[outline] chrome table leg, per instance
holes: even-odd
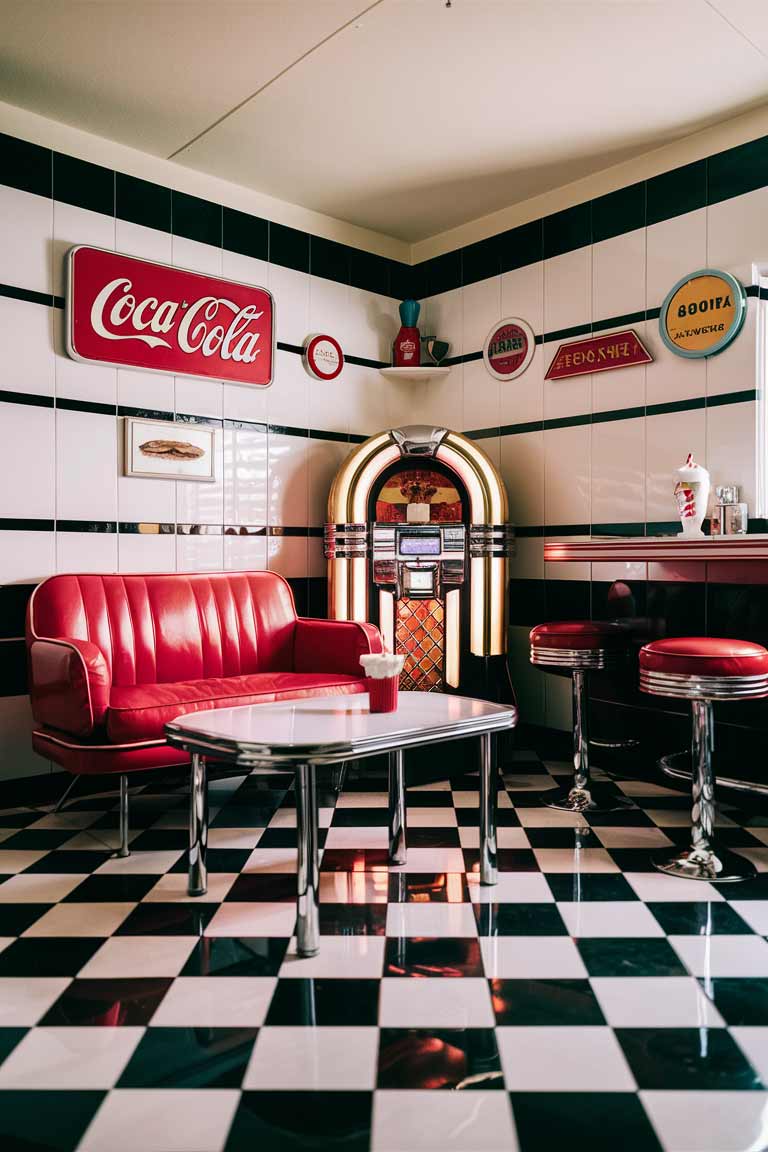
[[[192,753],[191,761],[189,847],[188,894],[194,896],[204,895],[207,890],[207,879],[206,858],[208,827],[208,802],[206,761],[204,756],[198,753]]]
[[[334,792],[337,797],[341,794],[347,774],[348,766],[348,761],[342,761],[341,763],[333,766],[332,771],[332,778],[331,785]]]
[[[692,754],[693,768],[692,783],[691,846],[683,851],[655,855],[651,861],[657,870],[675,876],[712,882],[731,882],[751,878],[757,873],[749,859],[715,845],[713,835],[716,812],[714,796],[715,781],[712,762],[714,739],[713,709],[711,700],[692,700]]]
[[[297,872],[297,949],[300,956],[310,957],[319,951],[318,864],[318,822],[315,768],[314,764],[304,763],[296,766],[295,780],[297,819],[298,865]]]
[[[125,858],[130,855],[129,842],[129,804],[128,777],[122,773],[120,780],[119,818],[120,842],[117,851],[113,854],[115,858]]]
[[[480,864],[480,879],[482,884],[493,885],[497,883],[497,789],[498,783],[492,745],[492,737],[490,733],[485,733],[480,736],[480,799],[479,822]]]
[[[388,753],[389,813],[388,817],[389,833],[389,863],[396,865],[406,864],[407,855],[406,840],[406,817],[404,767],[404,756],[402,748]]]

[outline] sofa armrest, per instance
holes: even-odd
[[[298,618],[296,624],[294,643],[294,671],[299,672],[328,672],[362,677],[364,673],[359,661],[360,655],[381,652],[383,648],[381,634],[375,625],[368,623]]]
[[[78,736],[89,736],[104,719],[109,704],[110,676],[103,653],[94,643],[77,639],[46,639],[33,639],[29,649],[30,681],[30,693],[34,718],[38,723]]]

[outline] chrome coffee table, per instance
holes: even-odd
[[[248,705],[181,716],[164,727],[168,743],[191,753],[189,895],[204,895],[207,889],[206,855],[207,835],[207,759],[226,762],[245,768],[291,769],[295,771],[298,858],[297,879],[297,939],[299,955],[313,956],[319,949],[318,886],[318,834],[315,768],[382,753],[389,753],[389,860],[394,866],[406,863],[406,832],[403,751],[408,748],[474,736],[480,737],[480,879],[482,884],[496,884],[496,783],[491,744],[492,734],[516,726],[517,709],[454,695],[402,692],[396,713],[371,714],[367,695],[306,698],[274,704]]]

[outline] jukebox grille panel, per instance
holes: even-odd
[[[444,685],[443,650],[444,626],[444,604],[438,599],[404,599],[397,602],[396,651],[406,657],[400,680],[400,687],[407,691],[441,691]]]

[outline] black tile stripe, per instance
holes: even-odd
[[[13,403],[47,408],[56,407],[67,410],[98,414],[144,417],[150,419],[169,420],[235,429],[239,428],[276,434],[358,444],[369,438],[363,433],[344,433],[339,431],[227,419],[186,413],[172,413],[103,404],[95,402],[39,395],[0,390],[0,403]],[[538,431],[617,421],[756,401],[758,393],[756,389],[747,389],[731,393],[697,397],[642,406],[578,414],[571,416],[467,430],[463,433],[471,440],[481,440],[501,436],[520,435]]]
[[[365,434],[347,433],[316,428],[303,428],[272,424],[256,421],[238,420],[185,413],[174,413],[162,410],[143,409],[124,405],[110,405],[76,399],[59,398],[33,393],[24,393],[0,389],[0,403],[16,404],[47,408],[56,408],[87,413],[137,417],[155,420],[187,422],[235,430],[240,429],[254,431],[341,442],[362,443],[368,438]]]
[[[139,534],[150,536],[174,534],[183,535],[216,535],[322,537],[324,527],[315,525],[254,525],[212,524],[137,522],[118,522],[110,521],[0,517],[0,531],[57,531],[70,533]]]
[[[311,243],[316,245],[313,273],[399,299],[438,293],[646,226],[768,186],[768,136],[757,139],[626,187],[429,260],[412,267],[288,227],[58,153],[11,136],[0,134],[0,181],[12,187],[108,213],[111,198],[118,218],[197,239],[303,271],[311,269]]]
[[[115,213],[115,171],[61,153],[53,153],[53,196],[55,200],[113,217]]]
[[[54,306],[55,297],[52,295],[16,287],[10,285],[2,284],[0,287],[0,297],[4,297],[50,307]]]

